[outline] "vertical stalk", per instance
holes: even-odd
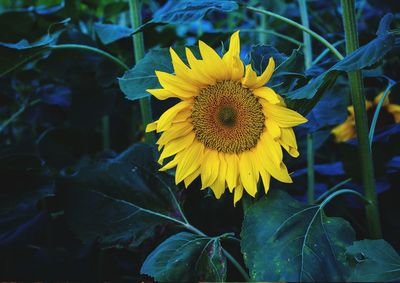
[[[132,29],[135,29],[141,25],[141,6],[138,0],[129,0],[130,17]],[[133,35],[133,45],[135,61],[135,64],[141,59],[143,58],[145,53],[144,48],[144,44],[142,31]],[[152,114],[151,109],[150,96],[143,98],[139,100],[140,105],[142,120],[144,127],[152,121]],[[145,143],[153,143],[155,142],[153,133],[145,133]]]
[[[315,161],[314,154],[315,156],[314,147],[314,134],[312,133],[308,133],[307,136],[307,201],[309,204],[313,204],[315,199],[315,181],[314,162]]]
[[[314,160],[314,137],[313,133],[308,133],[307,136],[307,200],[310,205],[314,202],[315,188],[315,183]],[[304,57],[305,69],[309,69],[312,64],[312,52],[311,37],[307,32],[303,31],[303,45]],[[308,29],[309,29],[309,21],[308,16],[307,5],[306,0],[298,0],[300,11],[302,25]]]
[[[262,30],[266,30],[267,28],[267,16],[263,14],[260,14],[260,29]],[[267,42],[267,38],[268,34],[267,33],[259,32],[259,42],[262,44],[266,44]]]
[[[102,142],[103,150],[109,150],[110,148],[110,130],[109,121],[109,117],[110,116],[106,115],[102,117]]]
[[[368,203],[366,206],[366,214],[370,236],[372,238],[382,238],[376,191],[375,188],[373,163],[371,151],[368,138],[368,122],[365,104],[365,98],[363,94],[363,84],[361,71],[348,72],[348,76],[350,84],[350,93],[355,112],[355,118],[358,141],[358,145],[364,188],[364,193]],[[349,54],[359,47],[355,9],[355,0],[341,0],[343,12],[342,18],[345,32],[346,48],[346,53]]]

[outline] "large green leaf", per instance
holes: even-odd
[[[389,51],[395,47],[395,35],[387,31],[390,21],[390,16],[387,16],[382,19],[379,29],[378,36],[367,44],[359,48],[334,65],[326,71],[313,79],[304,86],[295,90],[289,92],[284,95],[286,99],[295,100],[295,101],[288,105],[304,114],[307,114],[318,101],[321,97],[324,91],[330,87],[335,81],[338,75],[367,68],[379,62]]]
[[[0,77],[10,72],[24,64],[36,58],[44,52],[50,50],[48,45],[55,43],[62,31],[62,29],[55,32],[46,35],[34,42],[30,43],[27,39],[22,39],[16,43],[0,42]],[[59,23],[62,26],[68,22],[68,19]]]
[[[284,192],[277,190],[271,190],[268,195],[257,202],[246,211],[241,234],[242,240],[241,245],[246,265],[249,269],[252,280],[259,281],[343,281],[349,271],[346,263],[345,252],[346,247],[354,241],[354,232],[349,223],[340,218],[327,217],[318,205],[311,206],[305,205],[295,200]]]
[[[133,31],[135,33],[139,32],[146,28],[157,25],[164,24],[188,24],[197,21],[201,20],[209,11],[232,12],[238,9],[238,4],[234,1],[229,1],[223,0],[219,1],[207,0],[198,0],[194,1],[190,0],[169,0],[167,3],[154,13],[153,19],[142,25]]]
[[[226,277],[226,259],[222,252],[222,249],[219,238],[215,238],[205,237],[186,232],[181,232],[169,238],[159,245],[146,259],[141,268],[141,273],[151,276],[157,281],[166,282],[206,281],[217,282],[225,281]]]
[[[353,245],[347,248],[347,253],[353,257],[356,263],[355,265],[349,281],[366,282],[391,282],[400,281],[400,255],[394,250],[392,246],[385,241],[381,239],[379,240],[363,240],[354,242]]]
[[[157,225],[183,221],[172,187],[171,177],[165,174],[156,172],[157,168],[154,159],[154,147],[142,144],[136,144],[115,158],[107,160],[98,164],[81,168],[77,173],[64,177],[58,181],[58,187],[64,207],[65,214],[70,227],[81,240],[90,240],[99,239],[104,246],[117,245],[138,246],[144,240],[153,234],[154,229]]]
[[[108,24],[97,23],[94,25],[94,29],[96,33],[100,39],[103,44],[109,44],[123,38],[125,38],[132,35],[133,34],[133,30],[129,28],[122,26],[118,25]]]
[[[167,72],[173,72],[170,54],[168,48],[163,49],[154,49],[149,51],[142,60],[141,60],[130,70],[126,72],[122,78],[119,78],[119,85],[122,91],[126,96],[127,99],[134,100],[149,96],[149,93],[145,91],[148,89],[160,87],[158,80],[155,74],[155,70]]]

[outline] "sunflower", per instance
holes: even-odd
[[[355,117],[354,108],[353,106],[348,106],[349,115],[345,121],[341,124],[332,129],[331,133],[335,136],[335,140],[337,143],[344,142],[356,137]],[[376,128],[380,128],[387,125],[395,123],[400,123],[400,105],[395,104],[391,104],[389,98],[388,94],[383,102]],[[376,108],[384,93],[383,91],[376,96],[372,102],[367,100],[365,106],[367,111],[367,115],[369,120],[370,125],[375,112]]]
[[[158,99],[177,98],[181,101],[170,108],[156,121],[147,125],[146,132],[155,131],[162,134],[157,142],[160,153],[159,163],[163,164],[165,159],[170,158],[169,162],[159,170],[163,171],[176,167],[175,178],[176,185],[183,181],[186,188],[200,175],[203,189],[210,187],[218,200],[227,188],[234,196],[234,206],[241,198],[244,191],[253,197],[257,194],[257,186],[260,176],[267,194],[271,176],[282,182],[291,184],[292,180],[283,161],[282,147],[293,157],[299,156],[296,140],[292,127],[307,122],[305,118],[296,112],[287,108],[282,98],[271,88],[265,86],[274,72],[275,64],[272,57],[263,73],[259,77],[250,65],[245,66],[240,57],[240,47],[239,30],[231,36],[229,50],[221,57],[206,43],[199,41],[199,48],[202,59],[197,59],[190,50],[186,47],[187,66],[179,57],[174,50],[169,48],[175,75],[159,71],[155,72],[162,88],[158,89],[148,89],[147,91]]]

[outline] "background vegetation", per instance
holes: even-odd
[[[137,280],[179,281],[198,280],[221,281],[230,280],[309,281],[393,281],[400,279],[400,230],[399,213],[400,127],[382,108],[375,130],[371,132],[372,153],[383,240],[364,240],[376,237],[369,230],[363,201],[356,192],[363,194],[361,166],[355,139],[338,144],[330,133],[332,128],[346,120],[351,95],[346,72],[362,71],[365,97],[370,101],[384,90],[393,104],[400,104],[398,31],[400,23],[398,1],[359,0],[355,2],[360,48],[346,57],[346,41],[342,22],[343,10],[340,1],[311,0],[306,2],[310,29],[330,43],[337,53],[312,36],[312,49],[304,48],[303,31],[286,20],[306,24],[301,18],[301,1],[206,1],[144,1],[140,11],[144,26],[134,20],[133,1],[99,0],[40,0],[32,1],[2,0],[0,7],[0,279],[71,280]],[[270,56],[274,57],[278,67],[270,84],[284,97],[290,107],[306,115],[310,122],[295,129],[301,157],[285,160],[294,180],[293,184],[272,183],[268,197],[259,194],[244,216],[242,204],[233,207],[232,195],[226,194],[218,201],[209,190],[200,191],[200,182],[195,182],[187,189],[174,184],[172,174],[158,172],[155,146],[146,142],[139,98],[147,99],[145,89],[157,86],[154,69],[173,72],[167,47],[194,46],[199,38],[223,53],[230,35],[239,29],[242,41],[242,59],[253,64],[258,72],[264,69]],[[151,101],[152,116],[149,120],[155,119],[176,101]],[[144,49],[141,55],[138,43],[133,47],[133,34],[139,41],[143,35]],[[374,108],[368,112],[370,125],[375,112]]]

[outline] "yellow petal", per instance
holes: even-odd
[[[191,147],[187,148],[186,150],[182,152],[182,157],[180,161],[177,166],[175,177],[175,182],[177,184],[187,177],[200,167],[203,160],[204,148],[203,144],[195,140]]]
[[[206,188],[212,185],[215,181],[218,175],[219,171],[219,160],[218,153],[216,150],[206,149],[204,153],[204,159],[201,165],[202,171],[201,169],[201,173],[202,189]]]
[[[353,120],[349,118],[348,118],[345,122],[333,128],[331,132],[335,135],[335,141],[339,143],[342,142],[344,142],[355,137],[356,135],[356,131],[354,126],[351,121]]]
[[[237,31],[231,35],[229,50],[224,54],[223,59],[224,62],[227,67],[228,75],[229,75],[231,80],[238,81],[242,79],[244,72],[244,67],[243,63],[240,59],[240,44],[239,31]]]
[[[251,87],[253,88],[258,88],[264,86],[270,79],[275,69],[275,63],[272,57],[271,58],[270,56],[268,65],[264,72],[260,75],[262,76],[257,77],[256,83]]]
[[[164,89],[147,89],[146,91],[153,95],[154,96],[158,99],[161,100],[165,100],[172,97],[178,97],[171,92],[171,91]]]
[[[157,128],[157,121],[150,123],[146,126],[146,130],[144,131],[148,132],[151,132],[156,130]]]
[[[197,169],[187,177],[184,180],[185,187],[188,188],[189,185],[198,177],[201,172],[201,167],[200,167]]]
[[[384,92],[380,92],[374,99],[373,103],[376,105],[379,103],[382,98],[384,94]],[[389,94],[387,95],[386,96],[382,105],[383,106],[385,106],[389,104],[390,103],[389,100]]]
[[[159,163],[162,164],[163,160],[166,158],[176,154],[177,153],[187,148],[192,144],[194,139],[195,139],[195,134],[196,133],[192,132],[188,134],[188,135],[180,137],[170,141],[166,144],[165,145],[159,159]]]
[[[161,168],[160,167],[159,171],[164,171],[174,168],[178,164],[182,157],[182,153],[181,152],[177,154],[174,158],[174,159],[169,162]]]
[[[157,132],[161,132],[167,130],[165,129],[169,128],[172,123],[173,120],[178,113],[182,110],[190,106],[191,106],[192,102],[188,101],[181,101],[167,110],[167,111],[163,113],[157,122]]]
[[[218,200],[225,191],[226,187],[226,174],[227,166],[226,161],[224,157],[225,154],[220,152],[218,155],[220,164],[217,178],[214,183],[210,186],[214,193]]]
[[[186,99],[191,98],[198,95],[198,87],[194,85],[190,84],[185,80],[181,78],[171,74],[165,72],[157,71],[156,70],[156,74],[162,87],[167,90],[171,92],[177,97],[183,100]]]
[[[256,147],[256,153],[257,151],[259,157],[259,161],[264,169],[268,172],[269,172],[271,176],[280,181],[286,183],[290,183],[293,181],[292,180],[287,171],[287,169],[285,165],[281,162],[278,164],[271,154],[269,148],[266,148],[265,143],[261,142],[259,142]]]
[[[274,139],[278,139],[281,135],[281,129],[278,125],[274,120],[270,119],[266,118],[268,119],[265,119],[265,125],[268,132]]]
[[[239,167],[239,159],[237,155],[235,154],[225,154],[225,158],[227,166],[226,173],[226,182],[231,193],[235,187],[236,187],[238,178],[239,170],[238,165]]]
[[[245,151],[240,154],[239,161],[239,170],[241,183],[242,183],[245,190],[246,190],[248,194],[254,197],[257,191],[256,175],[253,168],[252,161],[253,163],[252,158],[249,152]]]
[[[272,104],[264,101],[260,101],[263,107],[263,111],[265,116],[270,119],[273,119],[279,126],[284,128],[297,126],[298,125],[307,122],[307,121],[308,120],[298,113],[292,110],[282,106]]]
[[[297,149],[297,145],[296,138],[294,132],[292,128],[282,128],[281,131],[281,137],[279,140],[280,143],[285,150],[293,157],[298,157],[299,155],[299,153]]]
[[[188,108],[181,111],[177,114],[173,120],[173,123],[175,123],[187,121],[190,117],[192,113],[192,107],[189,106]]]
[[[156,144],[160,145],[164,145],[171,141],[171,140],[179,138],[187,135],[193,130],[193,126],[191,123],[187,122],[180,122],[178,123],[173,123],[170,128],[165,131],[161,136],[159,139]]]
[[[260,170],[260,172],[264,188],[265,192],[265,194],[267,194],[270,186],[270,181],[271,175],[265,170]]]
[[[242,80],[242,85],[245,87],[250,88],[256,83],[257,79],[257,75],[253,70],[251,65],[249,63],[247,66],[246,64],[246,69],[245,76]]]
[[[203,60],[198,60],[193,54],[189,48],[185,48],[186,54],[186,56],[192,71],[193,71],[193,76],[201,83],[205,85],[208,85],[215,84],[216,80],[216,79],[211,77],[210,75],[205,72],[204,68],[204,64]]]
[[[277,141],[267,132],[265,132],[261,135],[259,143],[265,149],[268,155],[275,164],[278,165],[282,162],[283,156],[282,150],[281,146],[278,141]]]
[[[281,101],[278,94],[276,94],[274,90],[268,87],[260,87],[254,89],[253,92],[254,95],[266,100],[267,101],[270,103],[275,104],[279,104]]]
[[[234,193],[234,206],[236,206],[236,203],[242,198],[243,192],[243,186],[240,184],[235,188]]]
[[[388,104],[386,107],[387,111],[392,114],[395,121],[395,123],[400,123],[400,105],[394,104]]]
[[[221,58],[215,51],[215,50],[202,41],[200,39],[199,42],[199,49],[204,63],[204,67],[206,71],[206,73],[210,75],[218,81],[220,81],[228,79],[228,75],[226,69],[225,63],[224,62]]]

